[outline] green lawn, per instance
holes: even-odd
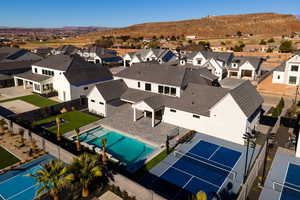
[[[39,107],[45,107],[57,104],[58,102],[42,97],[36,94],[32,94],[34,95],[30,95],[19,97],[13,98],[0,101],[0,103],[8,102],[10,101],[17,100],[21,100],[36,106]]]
[[[62,118],[67,121],[67,122],[61,125],[61,132],[62,134],[72,131],[76,128],[79,128],[86,125],[96,121],[100,119],[96,117],[91,115],[90,115],[77,111],[70,111],[72,112],[68,112],[61,115]],[[36,124],[42,124],[56,120],[56,116],[54,116],[52,117],[38,121]],[[54,126],[48,129],[48,130],[56,134],[57,128],[58,127]]]
[[[3,148],[0,145],[0,169],[2,169],[9,166],[14,164],[20,161],[19,160],[19,159],[15,157],[15,156],[8,152]]]

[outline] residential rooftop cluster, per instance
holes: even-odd
[[[299,103],[296,95],[294,99],[278,96],[268,96],[259,90],[259,84],[271,77],[274,84],[299,86],[300,55],[296,53],[275,69],[265,71],[261,64],[267,59],[259,56],[243,56],[228,52],[174,50],[166,49],[142,49],[120,56],[116,51],[93,45],[82,48],[71,45],[65,45],[57,48],[42,48],[31,50],[7,47],[0,48],[0,161],[5,160],[6,164],[0,165],[0,199],[28,200],[38,198],[70,199],[74,198],[95,199],[99,193],[111,191],[123,199],[187,199],[204,197],[208,199],[291,199],[298,199],[300,187],[300,179],[292,174],[298,174],[300,150],[297,145],[299,132]],[[61,187],[51,185],[53,179],[61,181]]]

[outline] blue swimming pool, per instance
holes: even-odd
[[[50,159],[54,159],[52,156],[48,155],[44,155],[37,159],[23,165],[4,174],[0,175],[0,200],[31,200],[35,198],[36,191],[38,190],[39,186],[36,182],[34,178],[26,176],[28,174],[33,174],[38,170],[40,170],[43,164],[47,163]]]
[[[152,153],[155,149],[155,147],[146,144],[140,141],[110,130],[106,128],[100,127],[96,127],[81,134],[80,137],[81,142],[85,142],[96,146],[100,148],[102,147],[101,140],[102,142],[102,138],[106,138],[107,142],[106,148],[107,152],[120,161],[126,164],[126,165],[130,165],[135,163],[144,161],[148,155]]]

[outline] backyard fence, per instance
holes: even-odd
[[[251,170],[248,175],[246,181],[242,186],[238,196],[237,200],[247,200],[247,196],[248,196],[254,183],[256,179],[259,174],[260,169],[263,167],[265,156],[266,149],[267,147],[265,142],[264,144],[260,149],[258,156],[252,166]]]

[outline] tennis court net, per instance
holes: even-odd
[[[174,151],[173,154],[176,158],[182,158],[186,160],[195,164],[196,165],[203,165],[209,168],[210,169],[212,169],[219,173],[220,172],[222,172],[222,174],[226,174],[229,179],[233,181],[235,180],[237,174],[235,171],[231,170],[229,170],[227,166],[225,169],[221,163],[213,162],[209,161],[211,160],[204,159],[194,158],[196,157],[186,154],[188,153],[183,153],[178,151]]]

